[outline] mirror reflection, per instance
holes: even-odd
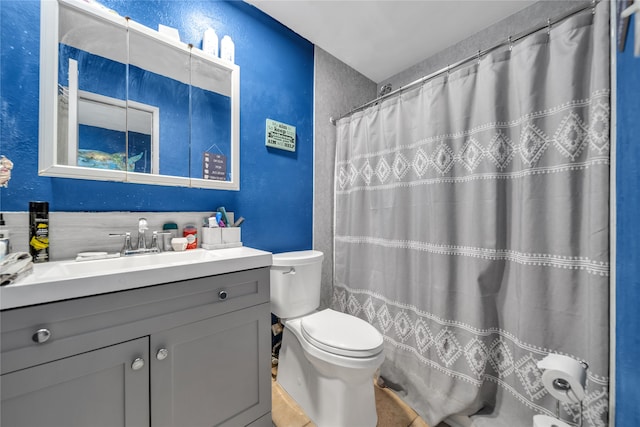
[[[189,178],[190,128],[189,101],[190,81],[190,51],[169,47],[159,50],[154,39],[142,33],[129,32],[129,67],[128,94],[129,100],[146,105],[152,105],[159,109],[159,169],[153,173],[169,176]]]
[[[41,137],[41,171],[43,175],[115,180],[155,184],[234,189],[239,189],[238,130],[239,68],[158,33],[128,19],[93,8],[75,0],[43,2],[43,16],[50,16],[52,2],[56,7],[52,27],[57,30],[54,58],[57,90],[52,133],[53,147],[47,146],[47,137]],[[48,100],[40,98],[44,106],[41,122],[46,126]],[[50,29],[43,28],[42,49],[53,46],[44,39]],[[50,76],[41,70],[41,77],[46,80]]]
[[[127,36],[126,29],[109,22],[101,21],[92,17],[86,17],[76,10],[70,8],[60,13],[58,55],[58,163],[71,166],[82,166],[106,169],[126,170],[126,140],[125,136],[126,124],[126,64]],[[97,37],[110,35],[113,61],[106,58],[103,45]],[[95,31],[89,33],[82,30],[88,26]],[[99,108],[111,104],[113,109]],[[84,21],[82,27],[77,25],[78,20]],[[102,115],[103,111],[111,114]],[[81,90],[85,97],[80,95]]]
[[[158,147],[159,139],[158,132],[154,130],[154,122],[158,122],[158,108],[138,103],[129,102],[125,103],[116,99],[102,96],[89,92],[79,91],[78,112],[78,149],[77,166],[117,170],[126,170],[131,172],[148,173],[158,173]]]
[[[229,162],[231,155],[231,144],[226,143],[232,139],[231,130],[231,73],[227,70],[223,70],[211,67],[205,59],[192,54],[191,59],[191,117],[192,121],[191,132],[191,176],[197,178],[227,181],[231,179],[231,168]]]

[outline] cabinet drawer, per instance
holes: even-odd
[[[0,414],[0,425],[11,427],[21,426],[76,427],[104,427],[149,426],[150,415],[149,408],[149,338],[146,337],[88,352],[10,373],[1,377],[0,386],[1,407]],[[134,370],[130,364],[138,358],[146,363]]]
[[[125,291],[4,311],[0,312],[0,329],[1,373],[5,373],[150,334],[179,325],[222,314],[269,301],[269,268],[256,269],[165,284]],[[46,331],[51,335],[43,342],[37,344],[38,337],[42,340],[48,336]]]

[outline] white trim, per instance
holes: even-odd
[[[78,122],[79,100],[78,61],[73,59],[69,59],[68,70],[68,85],[69,91],[68,114],[67,145],[67,165],[77,165],[78,135]]]
[[[40,175],[54,177],[59,177],[107,181],[124,182],[126,178],[126,172],[122,171],[103,169],[63,165],[52,165],[45,170],[40,172]]]
[[[610,271],[610,319],[609,332],[610,336],[609,343],[609,426],[615,426],[616,412],[616,289],[617,284],[616,275],[616,260],[617,256],[616,247],[617,242],[616,229],[617,202],[616,191],[616,164],[617,134],[616,130],[617,122],[617,35],[616,11],[617,3],[613,0],[610,4],[610,82],[611,86],[610,105],[610,221],[609,229],[610,243],[609,255]]]
[[[58,20],[49,18],[58,15],[59,9],[57,0],[42,0],[41,5],[40,30],[40,58],[39,121],[39,139],[38,162],[39,174],[44,174],[51,165],[57,163],[57,156],[55,148],[57,144],[57,126],[58,122],[57,112],[58,96],[57,92],[58,70]]]
[[[192,180],[188,177],[184,177],[163,175],[158,175],[136,172],[127,172],[125,181],[133,183],[157,185],[176,186],[190,186]]]
[[[229,182],[229,189],[236,190],[240,190],[240,146],[241,142],[240,127],[240,68],[236,65],[232,64],[228,64],[232,69],[232,85],[231,108],[231,115],[232,119],[231,130],[232,167],[231,172],[231,178]]]

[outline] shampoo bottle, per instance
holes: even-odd
[[[233,63],[235,62],[235,47],[233,42],[230,36],[226,35],[222,38],[221,45],[221,58],[230,62]]]
[[[208,28],[204,33],[202,50],[206,53],[216,57],[218,57],[218,36],[212,28]]]

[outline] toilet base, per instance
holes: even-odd
[[[377,423],[373,379],[376,368],[357,369],[323,365],[323,361],[315,359],[313,365],[308,358],[312,357],[305,353],[297,337],[285,326],[279,358],[277,380],[280,385],[298,404],[317,427],[375,427]],[[348,381],[343,380],[348,377]]]

